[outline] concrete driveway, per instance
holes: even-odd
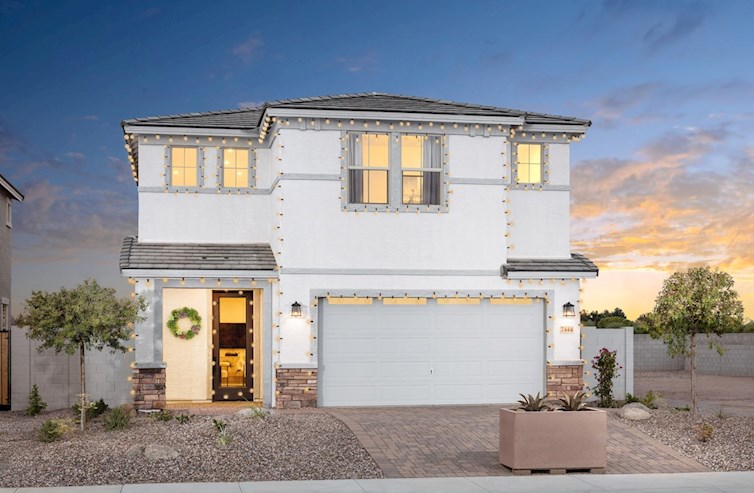
[[[726,413],[744,416],[754,416],[754,377],[719,376],[715,375],[697,375],[697,389],[699,410],[716,413],[721,410]],[[652,372],[635,372],[634,377],[635,394],[643,396],[650,390],[661,393],[668,403],[674,406],[682,406],[690,404],[690,372],[682,371],[656,371]]]
[[[498,463],[499,421],[499,405],[485,406],[442,406],[363,408],[327,408],[323,410],[342,420],[353,432],[389,478],[412,477],[487,476],[509,475],[510,471]],[[657,473],[710,471],[706,467],[674,451],[665,445],[611,417],[608,421],[608,446],[607,473]]]

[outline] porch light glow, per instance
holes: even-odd
[[[567,303],[563,305],[563,317],[567,317],[570,318],[575,317],[575,307],[572,303],[568,302]]]
[[[300,318],[302,315],[301,305],[297,302],[294,302],[291,306],[291,317]]]

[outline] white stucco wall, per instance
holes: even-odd
[[[569,221],[570,191],[554,191],[510,190],[509,194],[510,202],[509,206],[511,223],[509,240],[511,245],[508,256],[512,258],[532,258],[545,259],[570,258]]]

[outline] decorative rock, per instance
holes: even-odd
[[[180,454],[174,449],[170,447],[162,445],[154,444],[148,444],[144,450],[144,457],[151,460],[158,460],[173,459],[178,458]]]
[[[126,456],[132,458],[136,457],[140,457],[144,454],[145,448],[145,446],[136,444],[129,447],[127,451],[126,452]]]
[[[651,413],[651,409],[645,405],[641,403],[637,402],[633,402],[625,405],[622,408],[623,410],[628,409],[640,409],[649,413]]]
[[[238,416],[248,417],[253,416],[259,416],[260,412],[266,415],[267,411],[262,408],[249,407],[247,408],[243,408],[234,413]]]
[[[628,420],[636,421],[640,421],[645,420],[651,418],[651,413],[642,409],[637,407],[629,408],[625,407],[621,409],[621,417]]]

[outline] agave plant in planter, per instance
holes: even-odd
[[[577,392],[573,394],[565,394],[559,401],[559,408],[553,411],[546,401],[546,397],[521,395],[520,405],[519,409],[500,409],[500,439],[499,462],[516,472],[528,472],[532,470],[558,470],[589,469],[595,472],[601,472],[606,465],[607,425],[606,412],[586,406],[584,392]]]

